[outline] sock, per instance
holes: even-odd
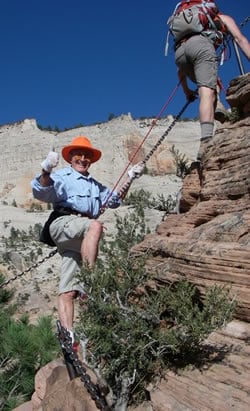
[[[205,140],[212,137],[213,136],[214,126],[214,122],[202,122],[200,123],[201,131],[201,140]]]

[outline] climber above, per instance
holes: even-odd
[[[168,21],[170,33],[172,33],[175,41],[175,61],[178,68],[178,75],[184,92],[188,100],[193,99],[196,93],[188,87],[188,79],[197,84],[200,101],[199,108],[199,116],[201,131],[201,144],[197,159],[201,161],[205,143],[212,139],[214,128],[214,116],[216,104],[217,74],[218,76],[218,57],[216,52],[223,44],[226,35],[231,35],[236,44],[240,47],[249,61],[250,59],[250,43],[242,33],[232,17],[221,13],[214,1],[191,0],[189,1],[181,1],[173,14]]]
[[[73,344],[74,340],[73,326],[74,310],[74,298],[84,298],[85,295],[83,285],[77,282],[77,273],[85,263],[90,267],[94,266],[98,253],[98,248],[103,229],[102,224],[97,219],[104,204],[111,208],[118,208],[132,181],[142,175],[145,166],[143,162],[137,164],[129,169],[125,184],[127,189],[113,192],[93,178],[89,173],[90,166],[101,158],[101,151],[93,147],[89,139],[83,136],[79,136],[73,139],[72,143],[62,148],[62,158],[71,165],[56,171],[52,170],[58,165],[59,159],[58,153],[51,151],[41,165],[43,171],[35,177],[31,183],[34,197],[44,202],[52,203],[54,209],[44,227],[41,240],[47,244],[56,246],[62,258],[58,304],[59,319],[63,327],[69,331]]]

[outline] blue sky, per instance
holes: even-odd
[[[165,57],[164,52],[167,29],[166,22],[176,3],[176,0],[90,0],[0,0],[1,10],[0,38],[1,44],[0,86],[1,94],[0,125],[20,121],[26,118],[35,118],[40,125],[63,128],[70,128],[80,124],[87,125],[106,121],[111,113],[117,116],[130,112],[134,118],[142,117],[157,116],[175,88],[178,82],[173,50],[170,48],[169,55]],[[249,14],[249,3],[244,0],[232,1],[218,0],[217,4],[224,13],[233,16],[239,26]],[[240,74],[232,46],[232,56],[220,69],[219,74],[226,89],[230,80]],[[177,114],[186,101],[180,87],[167,106],[164,115]],[[189,107],[183,116],[192,118],[198,116],[198,100]],[[250,39],[250,21],[241,30]],[[249,61],[241,54],[245,70],[249,72]]]

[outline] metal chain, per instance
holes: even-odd
[[[250,20],[250,16],[249,16],[247,17],[246,17],[240,25],[240,27],[244,27]]]
[[[66,362],[67,360],[70,364],[74,369],[74,376],[70,375],[71,378],[80,377],[80,378],[92,399],[95,403],[97,408],[102,411],[111,411],[112,409],[107,403],[105,396],[102,392],[99,386],[94,384],[91,379],[82,363],[79,359],[76,353],[73,348],[71,338],[69,332],[61,325],[60,321],[57,321],[57,326],[58,330],[57,337],[62,348],[63,354]]]
[[[190,103],[194,101],[196,99],[195,95],[193,98],[188,100],[172,122],[169,126],[165,132],[159,139],[156,144],[155,144],[151,150],[146,156],[143,161],[144,162],[146,163],[150,158],[163,141],[165,138],[167,136],[174,126],[186,109]]]
[[[159,139],[148,154],[144,157],[143,163],[146,163],[157,149],[172,129],[181,116],[184,112],[190,103],[194,101],[196,98],[196,96],[192,97],[194,98],[188,100],[172,122],[164,133]],[[122,198],[122,197],[127,191],[132,182],[136,177],[134,177],[128,182],[124,184],[121,188],[119,192],[119,197]]]
[[[52,251],[46,256],[41,260],[38,261],[38,262],[31,266],[27,269],[11,278],[0,284],[0,288],[1,288],[7,285],[11,282],[22,276],[27,273],[41,265],[44,262],[55,255],[57,253],[57,249],[56,249]]]

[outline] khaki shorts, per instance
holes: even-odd
[[[68,215],[57,218],[50,226],[50,234],[56,245],[59,253],[62,258],[61,271],[59,287],[59,294],[75,290],[78,291],[83,292],[83,285],[77,278],[77,274],[80,273],[82,263],[80,250],[82,241],[90,226],[91,220],[86,217],[81,217],[73,215]]]
[[[176,64],[180,69],[184,71],[187,76],[195,83],[196,83],[198,87],[205,86],[210,88],[216,90],[217,84],[218,65],[216,52],[213,44],[211,40],[206,37],[202,35],[194,35],[184,42],[176,49],[175,56],[175,60]]]

